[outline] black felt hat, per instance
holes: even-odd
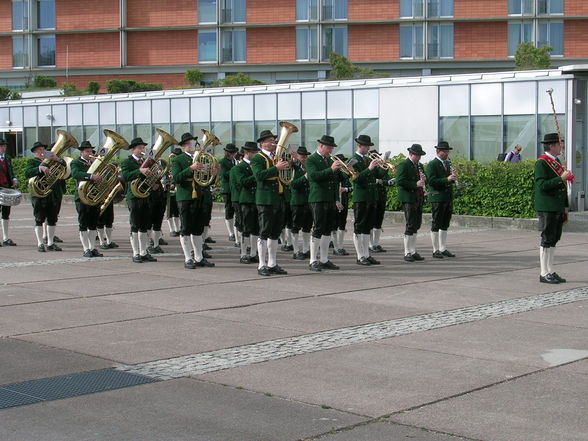
[[[437,146],[434,147],[438,150],[453,150],[453,148],[448,145],[450,144],[446,141],[440,141]]]
[[[335,142],[333,137],[328,135],[324,135],[321,137],[322,138],[316,141],[320,143],[321,144],[326,145],[332,147],[337,147],[337,145]]]
[[[36,141],[31,148],[31,152],[34,152],[37,148],[42,147],[47,148],[47,145],[39,141]]]
[[[560,140],[558,133],[548,133],[544,135],[544,140],[540,142],[543,144],[552,144],[560,142]],[[563,141],[562,137],[561,141]]]
[[[426,152],[424,152],[421,145],[415,143],[410,148],[406,149],[411,153],[415,155],[422,156],[426,154]]]
[[[179,144],[181,145],[188,141],[195,139],[197,139],[197,137],[194,137],[191,133],[187,132],[183,134],[182,134]]]
[[[359,135],[355,140],[357,143],[366,146],[372,146],[374,145],[371,140],[371,137],[367,135]]]
[[[227,143],[223,150],[229,153],[234,153],[238,152],[238,149],[235,144],[231,143]]]
[[[131,149],[139,145],[142,145],[147,146],[147,143],[144,142],[141,137],[137,137],[132,140],[129,146],[129,149]]]
[[[307,156],[311,154],[304,146],[299,146],[296,152],[296,153],[300,155]]]
[[[259,151],[259,148],[255,142],[245,142],[245,143],[242,147],[243,150],[248,151]]]
[[[273,137],[276,138],[277,136],[273,134],[271,130],[263,130],[260,134],[258,140],[257,138],[257,143],[259,143],[263,141],[265,139],[269,137]]]
[[[79,146],[78,149],[81,151],[87,148],[91,148],[94,149],[94,148],[88,140],[84,140]]]
[[[183,153],[182,149],[180,147],[176,147],[170,152],[173,154],[177,156],[178,155],[179,155]]]
[[[341,153],[334,156],[338,157],[337,158],[344,162],[347,162],[347,159],[344,154]]]

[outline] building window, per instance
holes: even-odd
[[[222,32],[222,62],[226,63],[239,62],[246,62],[246,34],[245,30],[227,30]]]
[[[40,66],[55,66],[55,36],[44,36],[38,38],[37,65]]]
[[[198,23],[217,23],[217,4],[216,0],[198,0]]]
[[[38,24],[38,29],[55,29],[55,0],[38,0],[37,14]]]
[[[430,24],[428,28],[428,49],[427,58],[453,58],[453,24]]]
[[[199,63],[213,62],[217,62],[217,42],[216,31],[198,31],[198,59]]]
[[[323,0],[323,20],[338,20],[347,19],[347,0]]]
[[[296,61],[318,61],[318,31],[316,27],[300,27],[296,29]]]
[[[12,31],[22,31],[28,29],[28,25],[27,4],[22,0],[12,0]]]
[[[19,36],[17,37],[13,37],[12,42],[12,51],[13,67],[20,68],[27,67],[28,63],[27,38],[23,36]]]
[[[534,15],[535,0],[508,0],[508,15]]]
[[[246,0],[223,0],[223,4],[222,15],[224,23],[246,23]]]
[[[314,21],[318,20],[318,0],[296,0],[296,21]]]
[[[550,21],[548,22],[539,22],[538,27],[538,35],[537,46],[539,47],[546,46],[550,46],[553,48],[551,55],[563,56],[563,22],[558,22]]]
[[[538,15],[559,15],[563,14],[563,0],[538,0]]]
[[[347,55],[347,27],[338,26],[336,27],[323,27],[323,51],[322,56],[324,61],[329,60],[329,55],[333,52],[346,57]]]
[[[428,0],[427,15],[429,17],[453,17],[453,0]]]
[[[424,0],[400,0],[400,18],[424,18]]]
[[[519,45],[526,42],[534,43],[533,30],[533,24],[532,20],[527,22],[511,23],[508,24],[508,56],[514,56]]]
[[[400,58],[419,59],[424,59],[423,29],[423,24],[412,24],[410,25],[400,25]]]

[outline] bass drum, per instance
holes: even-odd
[[[22,199],[22,193],[15,189],[4,188],[0,188],[0,205],[9,206],[15,206],[20,204]]]

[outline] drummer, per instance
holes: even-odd
[[[0,139],[0,188],[14,188],[18,186],[18,181],[15,176],[12,164],[12,158],[6,154],[7,147],[7,143],[4,139]],[[1,217],[2,237],[2,243],[0,246],[17,246],[9,237],[8,232],[11,207],[10,205],[1,205],[5,200],[0,198]]]

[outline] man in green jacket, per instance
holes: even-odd
[[[31,196],[31,200],[33,208],[33,213],[35,221],[35,234],[39,252],[52,251],[62,251],[62,249],[54,243],[55,230],[63,191],[62,180],[57,180],[51,188],[51,192],[45,197],[39,197]],[[28,179],[50,174],[50,169],[43,163],[44,159],[66,163],[51,151],[46,152],[47,145],[37,140],[32,146],[31,151],[34,156],[28,160],[24,176]],[[47,221],[47,248],[43,243],[43,223]]]
[[[352,199],[354,215],[354,231],[353,240],[357,255],[357,264],[366,266],[381,263],[370,256],[369,243],[372,228],[375,222],[376,208],[376,179],[375,170],[378,165],[378,159],[371,160],[368,154],[370,147],[374,145],[369,135],[360,135],[355,139],[356,145],[356,151],[352,159],[355,160],[354,168],[358,175],[353,182],[353,188]]]
[[[264,276],[288,274],[287,272],[277,264],[277,255],[278,241],[284,221],[284,189],[278,177],[279,171],[288,169],[291,165],[286,161],[279,161],[274,164],[274,154],[277,146],[276,137],[270,130],[262,130],[257,141],[261,150],[251,158],[251,167],[256,180],[256,202],[258,213],[260,232],[258,243],[258,253],[259,259],[258,274]]]
[[[241,246],[242,237],[241,239],[242,230],[241,213],[239,201],[240,193],[241,189],[237,182],[236,173],[236,166],[230,169],[229,176],[229,182],[231,194],[231,201],[233,209],[234,215],[234,224],[235,244],[236,248]],[[242,149],[235,158],[241,158],[237,160],[237,165],[242,161],[243,155],[244,150]],[[257,244],[253,245],[257,248]]]
[[[235,159],[238,149],[233,143],[228,143],[224,148],[224,157],[219,161],[220,169],[221,193],[224,201],[225,219],[226,228],[229,234],[229,241],[236,242],[234,220],[234,210],[231,197],[230,176],[230,170],[237,164]]]
[[[382,227],[386,209],[388,191],[388,187],[394,186],[395,179],[391,179],[388,171],[387,158],[390,152],[388,152],[374,171],[376,182],[376,190],[377,194],[374,220],[374,224],[371,231],[370,240],[370,252],[381,253],[387,251],[380,244],[381,234],[383,230]],[[378,154],[377,150],[372,150],[368,153]]]
[[[555,272],[553,267],[555,246],[561,237],[563,224],[566,218],[568,204],[567,183],[573,181],[573,175],[570,171],[565,169],[557,157],[562,151],[563,147],[560,141],[558,133],[547,133],[542,142],[545,153],[539,157],[534,166],[534,207],[538,213],[539,223],[539,228],[541,232],[540,253],[540,282],[551,284],[563,283],[566,281]]]
[[[71,177],[76,183],[74,195],[75,206],[78,213],[79,235],[83,250],[83,257],[102,257],[101,253],[97,251],[95,244],[95,240],[97,233],[97,224],[99,217],[100,205],[91,206],[84,203],[80,199],[78,188],[79,184],[86,181],[99,182],[102,180],[102,176],[88,173],[91,163],[91,156],[94,149],[90,142],[86,140],[82,142],[78,148],[80,151],[80,156],[72,161],[71,166]]]
[[[427,164],[426,171],[426,178],[432,210],[431,238],[433,249],[432,257],[439,259],[446,257],[455,257],[455,254],[446,249],[447,235],[447,231],[449,227],[452,215],[453,203],[453,185],[457,178],[448,158],[450,149],[452,149],[447,141],[440,141],[436,147],[436,157]]]
[[[244,152],[243,160],[239,164],[235,166],[235,170],[232,176],[238,189],[238,197],[239,209],[241,216],[241,252],[240,263],[247,264],[260,262],[257,253],[257,243],[259,235],[259,223],[256,202],[256,181],[250,166],[251,158],[260,150],[255,142],[246,142],[242,148]]]
[[[197,138],[188,133],[184,133],[179,143],[184,152],[173,159],[172,166],[172,175],[176,188],[176,196],[180,217],[180,241],[185,259],[184,268],[193,269],[198,266],[205,267],[215,267],[214,263],[208,261],[203,255],[203,239],[202,235],[204,228],[204,214],[202,210],[202,196],[201,188],[194,180],[194,172],[202,170],[204,165],[192,161],[197,147]]]
[[[339,256],[345,256],[350,254],[344,249],[344,243],[348,213],[349,199],[352,192],[352,186],[349,175],[345,172],[344,172],[343,166],[337,171],[337,175],[339,184],[339,201],[337,205],[336,221],[335,222],[334,229],[331,234],[334,249],[332,254]],[[342,154],[337,154],[336,157],[344,163],[347,163],[347,158]]]
[[[310,245],[310,259],[309,270],[314,271],[321,271],[325,269],[336,270],[340,268],[328,259],[329,244],[331,239],[331,232],[335,229],[336,215],[337,210],[336,203],[339,199],[339,183],[337,172],[341,167],[341,162],[331,160],[331,154],[336,145],[333,136],[323,135],[320,140],[316,140],[319,144],[316,152],[308,157],[305,163],[309,184],[309,192],[308,201],[311,211],[314,225]]]
[[[422,149],[421,144],[413,144],[408,150],[409,156],[406,160],[401,162],[397,168],[396,181],[398,188],[398,201],[402,203],[404,211],[406,223],[404,238],[404,245],[405,253],[404,260],[408,262],[421,261],[425,259],[416,251],[416,241],[417,233],[421,226],[422,222],[422,214],[424,199],[424,188],[426,183],[426,179],[424,171],[419,161],[422,156],[426,154]]]
[[[18,186],[18,181],[15,177],[12,162],[12,158],[6,154],[7,147],[7,143],[4,139],[0,139],[0,187],[10,188],[14,188]],[[11,206],[5,205],[0,205],[1,213],[2,235],[3,238],[1,246],[17,246],[9,237],[8,232]]]
[[[294,176],[290,185],[291,191],[290,204],[292,216],[292,236],[294,248],[293,258],[297,260],[304,260],[310,257],[310,245],[311,231],[313,223],[312,215],[308,201],[310,189],[307,175],[305,165],[306,160],[310,153],[304,146],[300,146],[293,154],[295,160],[294,169]]]

